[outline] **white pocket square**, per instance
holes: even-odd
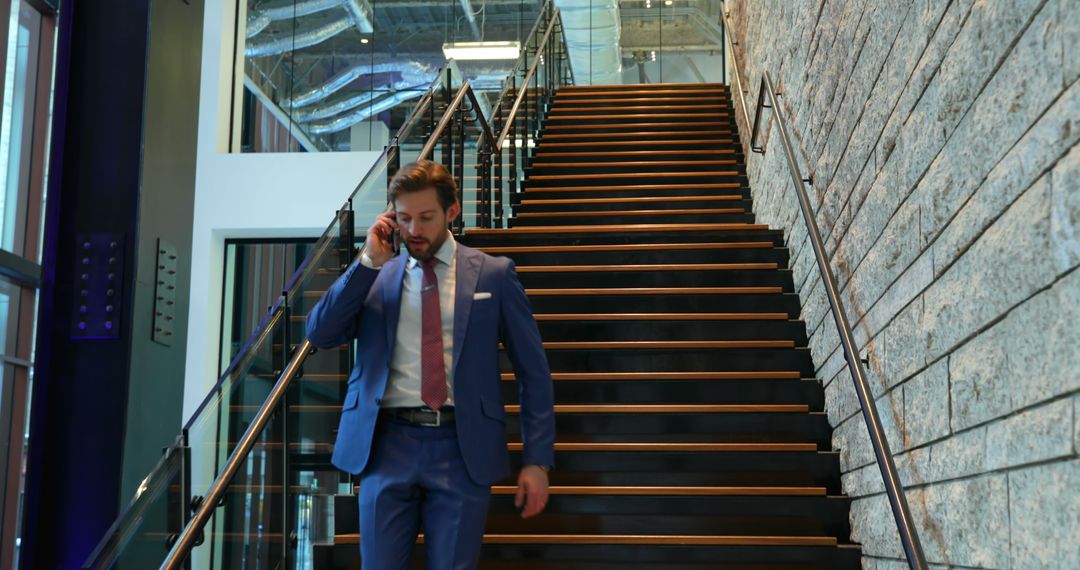
[[[473,294],[473,300],[481,300],[490,299],[493,295],[489,292],[479,292]]]

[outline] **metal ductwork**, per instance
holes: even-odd
[[[379,100],[372,105],[362,107],[356,111],[347,115],[343,115],[328,121],[308,124],[306,131],[313,135],[322,135],[334,133],[347,129],[371,116],[392,108],[404,101],[415,98],[420,97],[425,91],[422,85],[412,89],[399,91]]]
[[[581,84],[622,84],[622,62],[619,44],[621,32],[620,17],[618,0],[554,0],[556,6],[560,9],[565,38],[576,83]]]
[[[286,19],[323,11],[335,7],[342,7],[346,13],[340,18],[329,23],[307,30],[293,34],[284,34],[279,37],[258,42],[248,42],[245,48],[245,57],[260,57],[274,55],[319,44],[353,27],[363,34],[370,34],[373,30],[373,16],[369,0],[310,0],[299,4],[266,9],[251,16],[248,21],[249,28],[246,35],[249,39],[265,29],[271,21]]]
[[[292,115],[296,121],[306,123],[331,117],[369,103],[372,99],[385,94],[387,90],[394,92],[401,90],[414,89],[424,90],[426,82],[404,81],[391,82],[388,86],[380,86],[378,90],[370,90],[328,105],[320,107],[316,107],[294,111]]]
[[[420,84],[430,81],[437,69],[435,66],[413,61],[411,62],[398,62],[356,66],[348,69],[329,79],[326,83],[294,97],[281,100],[278,105],[284,109],[296,108],[312,104],[325,99],[361,76],[380,73],[400,73],[402,81],[408,84]]]

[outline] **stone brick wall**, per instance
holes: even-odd
[[[803,169],[814,175],[811,197],[857,341],[868,361],[871,383],[928,558],[935,565],[984,568],[1080,568],[1080,271],[1080,47],[1080,0],[728,0],[752,118],[762,71],[768,70],[780,92]],[[801,219],[776,130],[771,123],[765,155],[746,155],[759,220],[786,230],[812,352],[827,393],[827,410],[841,457],[845,492],[856,498],[852,511],[853,539],[863,544],[867,568],[901,568],[903,555]]]

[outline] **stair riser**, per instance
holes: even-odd
[[[709,350],[691,349],[680,350],[627,349],[623,350],[546,350],[551,370],[559,372],[637,372],[643,370],[688,371],[798,371],[805,377],[813,377],[814,371],[808,351],[804,349],[713,349]],[[512,366],[503,352],[500,357],[502,372],[512,372]]]
[[[554,190],[545,190],[541,188],[531,188],[524,192],[511,195],[509,203],[518,204],[523,200],[551,200],[574,199],[658,197],[658,198],[725,195],[740,195],[745,201],[750,199],[749,190],[737,188],[728,188],[720,189],[695,187],[691,184],[684,185],[676,183],[675,188],[655,189],[650,188],[638,189],[631,188],[612,190],[608,189],[564,191]]]
[[[727,157],[735,157],[740,163],[745,163],[745,156],[737,138],[731,135],[720,137],[710,134],[692,138],[688,143],[672,139],[667,135],[652,137],[632,137],[612,135],[589,137],[564,137],[552,136],[538,140],[535,157],[540,160],[548,160],[544,152],[593,152],[659,150],[679,150],[691,152],[702,150],[733,150],[735,155],[723,155]],[[625,160],[613,157],[606,160]],[[710,138],[711,142],[700,142]],[[600,160],[604,157],[590,157]]]
[[[792,291],[793,285],[790,270],[757,270],[678,271],[614,271],[592,272],[564,272],[554,271],[539,273],[531,273],[519,272],[519,277],[525,288],[558,288],[581,287],[603,288],[608,287],[749,287],[774,286],[783,287],[785,291]]]
[[[742,249],[695,249],[675,250],[659,249],[639,251],[599,251],[535,253],[531,252],[525,253],[518,252],[493,254],[511,258],[519,265],[602,265],[688,263],[776,263],[781,267],[785,267],[788,261],[787,249],[778,248],[746,248]]]
[[[810,410],[821,411],[824,404],[823,391],[817,381],[787,380],[632,380],[590,381],[554,381],[555,402],[562,404],[617,403],[624,404],[650,404],[661,403],[684,404],[802,404],[810,406]],[[507,404],[519,403],[519,386],[514,382],[503,382],[503,398]]]
[[[672,547],[637,545],[483,545],[479,570],[625,570],[629,568],[640,570],[857,570],[862,567],[857,549],[782,546],[752,547],[715,546],[709,547]],[[317,545],[315,547],[315,567],[343,570],[360,570],[360,559],[357,545]],[[421,544],[414,549],[411,568],[417,570],[426,569],[426,552]]]
[[[531,180],[533,176],[621,173],[648,174],[670,172],[697,172],[721,170],[738,170],[745,173],[745,165],[728,156],[706,157],[689,155],[685,157],[656,157],[647,162],[664,162],[672,164],[633,164],[628,161],[607,163],[593,161],[589,159],[572,159],[574,163],[582,163],[595,164],[588,166],[575,166],[546,161],[538,165],[534,161],[526,171],[527,175]]]
[[[738,146],[733,144],[724,149],[694,148],[687,149],[669,148],[665,145],[653,145],[649,148],[628,148],[622,149],[615,146],[608,146],[603,149],[595,151],[581,150],[575,147],[560,148],[559,144],[553,141],[549,144],[542,144],[536,151],[530,166],[536,168],[548,168],[556,166],[584,162],[617,164],[635,161],[733,160],[738,164],[744,164],[743,157]],[[565,157],[564,153],[573,153]],[[720,149],[724,152],[713,152]]]
[[[662,214],[658,213],[646,215],[567,216],[551,216],[518,218],[510,220],[509,227],[526,227],[572,225],[600,225],[653,223],[656,224],[679,224],[702,223],[708,224],[723,223],[756,223],[753,214]]]
[[[678,171],[666,170],[662,173],[643,173],[620,177],[608,176],[584,177],[577,175],[566,175],[542,179],[534,177],[528,180],[524,185],[527,190],[573,186],[601,186],[639,184],[656,184],[692,186],[699,184],[736,183],[746,187],[748,181],[745,175],[729,174],[738,168],[734,166],[719,166],[704,170],[705,174],[685,175],[673,176],[665,173]]]
[[[514,214],[552,212],[595,212],[647,210],[741,208],[746,212],[752,212],[752,205],[749,200],[739,199],[712,200],[706,199],[693,200],[673,199],[679,197],[663,196],[656,200],[640,201],[613,202],[551,203],[533,203],[519,204],[514,207]],[[587,200],[583,197],[562,197],[553,200]],[[532,203],[535,199],[530,196],[526,198]],[[608,199],[604,197],[596,197],[602,199]]]
[[[800,321],[724,321],[720,320],[640,321],[564,321],[560,322],[542,321],[538,323],[542,339],[547,342],[565,341],[704,340],[794,340],[798,346],[805,346],[807,342],[804,323]],[[585,312],[589,307],[583,306],[578,309]]]
[[[695,230],[690,231],[613,231],[591,232],[562,231],[555,233],[510,232],[494,234],[469,234],[462,241],[471,247],[500,246],[541,246],[631,244],[654,243],[701,243],[764,242],[771,241],[776,247],[784,246],[781,232],[769,230]]]
[[[595,313],[634,312],[761,312],[788,313],[789,318],[796,318],[800,311],[797,298],[790,294],[732,295],[585,295],[563,296],[536,295],[529,297],[534,313],[565,313],[579,311],[582,306],[587,306],[589,311]]]
[[[820,449],[828,449],[831,429],[824,414],[796,413],[762,413],[662,414],[658,413],[594,414],[570,414],[556,412],[556,432],[562,434],[573,434],[574,440],[600,443],[657,441],[670,442],[769,443],[816,443]],[[520,434],[517,416],[510,414],[507,423],[507,433],[513,435]]]

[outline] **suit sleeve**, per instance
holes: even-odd
[[[513,367],[520,391],[521,413],[521,430],[524,447],[523,465],[532,464],[550,466],[554,465],[554,451],[555,429],[552,379],[539,331],[526,294],[516,274],[514,263],[509,261],[501,297],[500,318],[503,340]]]
[[[349,342],[357,335],[357,324],[366,298],[380,271],[363,266],[357,259],[335,282],[308,315],[306,323],[306,336],[316,348],[328,348]]]

